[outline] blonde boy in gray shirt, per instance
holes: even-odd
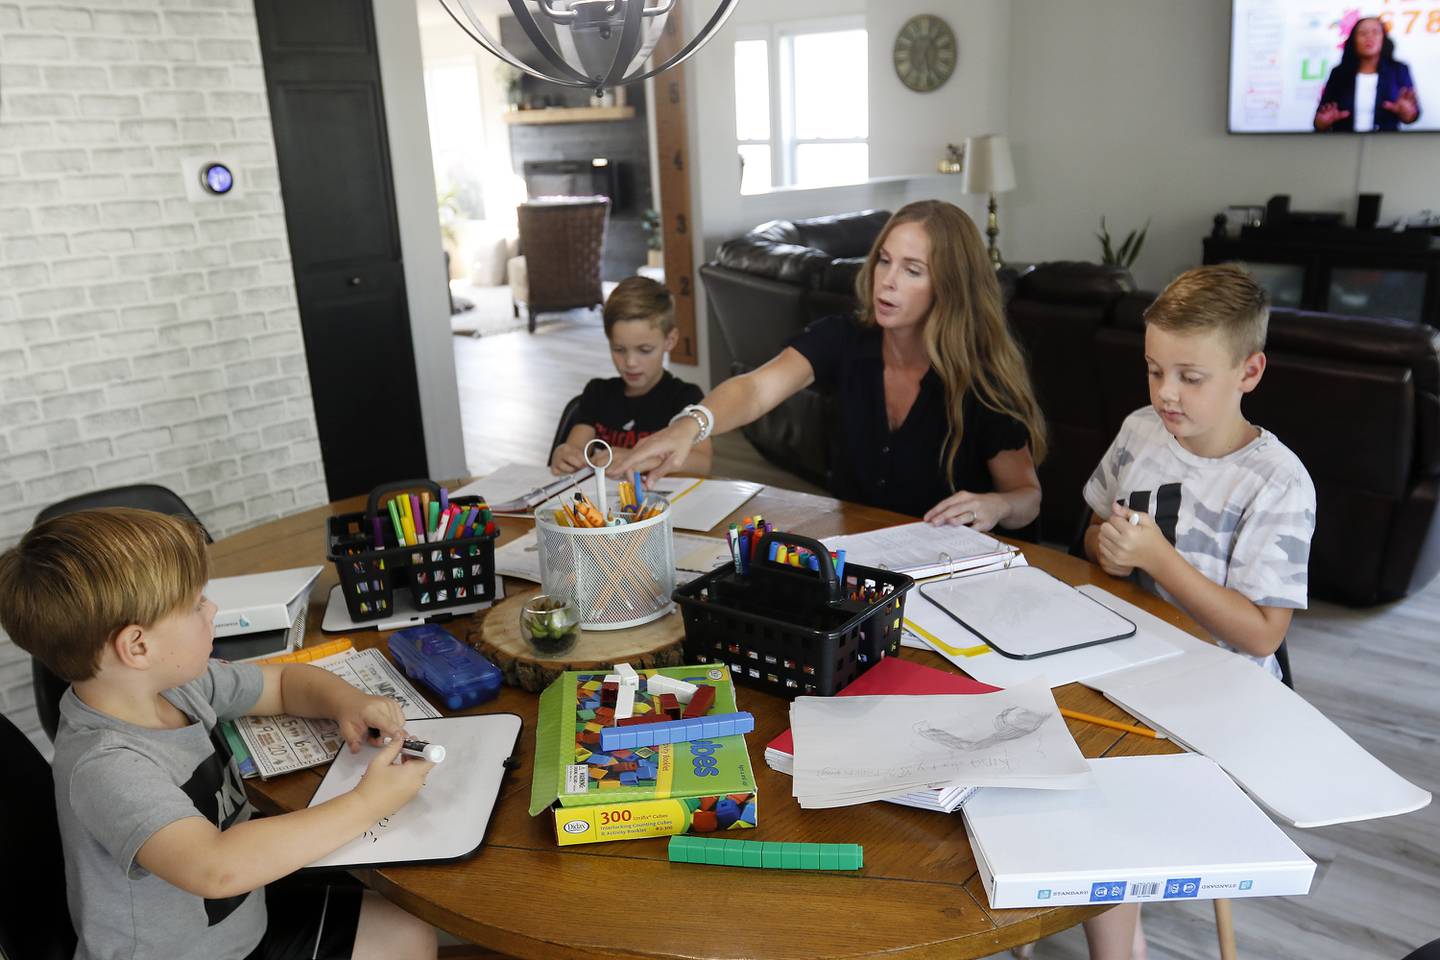
[[[258,666],[210,661],[216,608],[201,593],[207,579],[204,536],[195,524],[151,511],[112,508],[71,513],[42,522],[0,557],[0,622],[14,641],[72,684],[61,701],[54,765],[57,811],[65,857],[68,903],[78,937],[77,960],[434,960],[435,930],[374,894],[327,884],[277,895],[267,909],[265,886],[332,852],[411,800],[433,764],[410,760],[396,764],[405,719],[396,702],[366,695],[324,670],[300,664]],[[218,720],[245,714],[333,717],[355,751],[371,726],[393,736],[352,791],[310,809],[254,820],[235,763],[216,728]]]

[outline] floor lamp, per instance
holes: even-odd
[[[966,138],[962,190],[966,193],[984,193],[989,195],[987,228],[988,251],[992,264],[998,269],[1003,261],[997,243],[999,229],[998,224],[996,194],[1013,190],[1016,184],[1008,139],[1003,134]]]

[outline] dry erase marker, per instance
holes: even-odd
[[[405,739],[401,749],[401,754],[427,760],[433,763],[440,763],[445,759],[446,751],[443,746],[419,739]]]
[[[444,760],[446,752],[444,747],[424,740],[405,738],[402,743],[401,754],[412,756],[438,763]],[[369,726],[368,731],[369,736],[376,739],[380,739],[383,733],[377,728]],[[391,742],[391,738],[385,737],[383,742],[387,744]]]

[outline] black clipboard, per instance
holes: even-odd
[[[511,712],[407,721],[404,729],[412,737],[443,745],[447,753],[443,762],[435,766],[421,792],[404,807],[337,850],[307,866],[306,870],[335,870],[387,865],[447,862],[465,859],[474,854],[482,844],[507,772],[515,766],[512,759],[522,727],[521,718]],[[308,806],[315,806],[352,788],[378,748],[366,746],[353,756],[345,749],[335,758]]]
[[[1131,637],[1137,631],[1136,624],[1035,566],[1019,566],[970,576],[949,578],[920,585],[920,594],[996,652],[1011,659],[1029,660]]]

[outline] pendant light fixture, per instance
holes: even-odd
[[[507,0],[510,12],[547,65],[543,68],[532,67],[502,45],[485,26],[474,8],[476,0],[439,0],[454,21],[485,50],[524,73],[558,84],[600,91],[652,77],[686,60],[716,33],[734,9],[739,0],[688,0],[691,10],[699,8],[703,26],[666,61],[647,71],[645,66],[671,12],[681,0]]]

